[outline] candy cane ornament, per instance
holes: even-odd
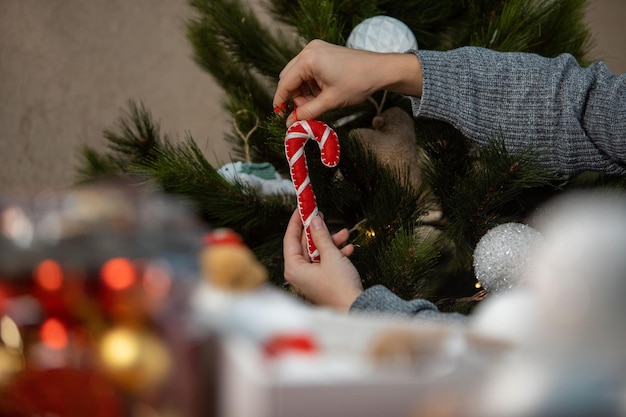
[[[287,131],[285,139],[285,152],[289,164],[292,181],[296,191],[299,212],[305,231],[309,257],[314,262],[319,261],[319,253],[311,237],[310,226],[311,220],[319,213],[314,192],[310,180],[304,147],[309,138],[317,141],[321,151],[321,162],[328,167],[334,167],[339,163],[340,151],[338,136],[327,124],[316,120],[302,120],[294,123]]]

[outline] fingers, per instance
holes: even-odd
[[[302,80],[293,76],[297,73],[291,70],[298,60],[299,56],[298,54],[284,67],[279,76],[279,80],[273,101],[273,105],[275,109],[285,109],[287,101],[292,98],[292,93],[298,89],[302,82]]]
[[[354,252],[355,248],[353,244],[348,244],[340,249],[341,252],[343,256],[348,257],[350,257]]]
[[[323,216],[320,212],[320,215],[314,218],[311,225],[311,232],[314,242],[321,254],[325,252],[335,251],[339,248],[340,253],[346,257],[350,257],[354,252],[354,245],[348,244],[342,247],[347,241],[349,237],[349,233],[347,229],[342,229],[331,236],[323,220]],[[307,243],[299,213],[296,208],[290,219],[283,240],[283,252],[286,263],[301,261],[309,262],[308,257],[304,256],[307,252]]]
[[[338,248],[342,245],[348,240],[349,236],[349,231],[345,228],[335,233],[332,237],[334,243]]]
[[[288,117],[286,123],[288,127],[298,120],[304,120],[315,119],[322,115],[325,111],[329,110],[328,105],[324,105],[325,101],[323,95],[323,90],[318,80],[320,70],[318,60],[312,56],[311,49],[316,49],[316,45],[319,47],[320,42],[313,41],[288,63],[280,73],[279,80],[273,100],[274,111],[278,113],[284,113],[286,109],[286,104],[289,100],[293,100],[295,105],[295,109]]]
[[[332,237],[334,243],[340,250],[343,256],[349,257],[353,254],[355,249],[353,244],[349,244],[342,246],[346,243],[348,239],[350,234],[348,230],[345,228],[335,233]]]
[[[318,96],[299,96],[293,99],[297,106],[289,116],[286,123],[289,128],[295,121],[316,119],[331,108],[325,104],[325,95],[323,92]]]
[[[311,224],[311,235],[314,243],[320,253],[320,258],[338,251],[338,249],[334,242],[332,237],[329,232],[327,227],[321,217],[317,216],[312,219]]]

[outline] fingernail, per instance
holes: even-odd
[[[319,230],[323,229],[324,225],[324,224],[322,220],[319,216],[317,216],[313,218],[311,222],[311,226],[313,230]]]
[[[287,108],[287,104],[285,103],[280,103],[282,104],[276,105],[273,109],[274,113],[279,114],[283,113],[286,109]]]

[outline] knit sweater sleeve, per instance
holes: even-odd
[[[376,285],[367,289],[355,300],[350,309],[351,313],[360,312],[381,314],[391,316],[397,316],[410,317],[431,322],[456,323],[461,324],[467,322],[467,316],[456,313],[448,313],[440,312],[434,304],[424,299],[416,299],[408,301],[402,299],[385,287],[381,285]]]
[[[601,61],[582,69],[571,55],[564,54],[554,58],[547,58],[532,54],[518,53],[501,53],[477,47],[466,47],[445,52],[429,51],[411,51],[419,57],[423,73],[423,92],[421,98],[412,97],[414,116],[447,121],[481,146],[492,139],[502,137],[509,152],[515,153],[532,147],[540,152],[540,164],[567,176],[586,170],[598,171],[610,174],[626,174],[626,73],[616,77]]]

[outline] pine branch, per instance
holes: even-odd
[[[380,274],[379,281],[401,297],[407,299],[421,298],[435,300],[437,291],[442,284],[442,280],[438,279],[437,272],[440,255],[440,248],[434,239],[418,240],[415,231],[415,224],[410,224],[405,227],[399,227],[388,245],[377,253],[375,257]]]
[[[248,246],[252,249],[271,272],[271,280],[279,285],[283,279],[279,266],[282,261],[282,237],[289,217],[295,206],[285,203],[285,197],[262,198],[256,191],[241,183],[232,184],[223,179],[219,173],[207,162],[191,137],[183,143],[178,145],[167,144],[156,154],[154,159],[135,167],[135,171],[150,179],[150,183],[170,193],[183,196],[194,204],[202,217],[208,224],[217,227],[228,227],[240,234]]]
[[[538,166],[536,162],[537,153],[530,149],[520,154],[512,155],[506,151],[503,138],[498,138],[481,150],[473,163],[467,167],[466,171],[456,178],[450,189],[438,193],[449,220],[445,233],[457,247],[459,264],[468,267],[471,262],[474,247],[480,238],[491,228],[502,223],[512,221],[523,222],[529,211],[540,203],[540,199],[555,193],[557,189],[554,185],[559,178],[556,174]]]
[[[304,39],[308,41],[315,39],[323,39],[329,42],[342,45],[345,41],[342,36],[343,22],[337,18],[338,15],[335,3],[331,0],[302,0],[298,2],[298,8],[293,12],[297,23],[297,33]]]
[[[566,52],[575,56],[578,60],[583,61],[590,46],[590,32],[584,21],[584,17],[587,4],[586,0],[509,0],[505,1],[492,1],[490,7],[473,7],[475,27],[471,28],[467,44],[485,47],[501,51],[531,52],[551,57]]]
[[[191,0],[191,4],[197,12],[197,16],[188,22],[188,35],[193,44],[197,61],[220,81],[227,81],[223,84],[235,86],[229,78],[228,72],[237,70],[236,78],[241,80],[242,76],[249,77],[254,73],[262,75],[273,81],[286,64],[299,50],[299,45],[279,32],[273,33],[261,24],[253,11],[239,0]],[[257,88],[246,88],[255,93]],[[251,87],[248,82],[239,85]]]
[[[77,185],[86,184],[92,182],[94,179],[115,178],[120,176],[122,172],[122,168],[119,163],[110,155],[104,155],[90,147],[86,146],[81,149],[79,156],[79,163],[77,169]]]
[[[90,147],[84,147],[79,156],[79,164],[77,170],[79,174],[79,182],[83,183],[98,180],[104,177],[113,177],[131,173],[130,166],[140,161],[150,160],[156,151],[162,146],[163,142],[170,139],[166,136],[161,136],[159,123],[155,121],[150,113],[143,104],[130,100],[127,104],[128,108],[122,111],[118,119],[112,128],[108,128],[103,131],[103,135],[107,143],[107,153],[101,153]]]
[[[193,47],[195,61],[212,75],[228,95],[241,99],[249,97],[253,99],[257,108],[271,108],[271,98],[266,89],[253,74],[250,67],[237,60],[224,46],[224,41],[219,24],[211,13],[213,9],[207,4],[211,2],[194,1],[193,3],[202,14],[188,22],[187,35]]]
[[[108,142],[107,151],[100,153],[90,148],[84,148],[82,156],[82,165],[79,169],[82,182],[98,181],[106,177],[124,177],[145,186],[159,189],[180,196],[193,203],[199,215],[211,226],[229,227],[241,234],[248,245],[255,251],[259,250],[259,257],[273,271],[280,271],[282,236],[287,221],[295,205],[281,196],[263,198],[254,190],[243,184],[230,184],[206,160],[193,138],[189,136],[181,143],[172,143],[167,136],[161,136],[158,124],[144,106],[131,102],[128,110],[123,112],[113,128],[105,129],[105,138]],[[282,283],[282,274],[278,272],[271,277],[275,282]]]
[[[161,146],[162,142],[159,123],[154,121],[150,113],[143,104],[130,100],[128,103],[128,110],[124,111],[119,119],[114,129],[105,129],[103,135],[108,142],[108,148],[120,156],[127,155],[129,164],[138,159],[151,158],[152,153]]]
[[[271,0],[267,10],[279,21],[294,28],[297,34],[306,42],[318,38],[337,44],[343,44],[351,28],[366,17],[373,15],[376,11],[376,0],[356,1],[326,0],[322,1],[314,0],[297,1],[283,0]]]
[[[442,0],[435,2],[428,0],[396,1],[391,0],[380,1],[379,7],[382,14],[388,15],[399,19],[409,26],[415,35],[420,49],[443,50],[459,46],[458,37],[459,29],[467,19],[467,8],[463,5],[463,1],[453,0]]]

